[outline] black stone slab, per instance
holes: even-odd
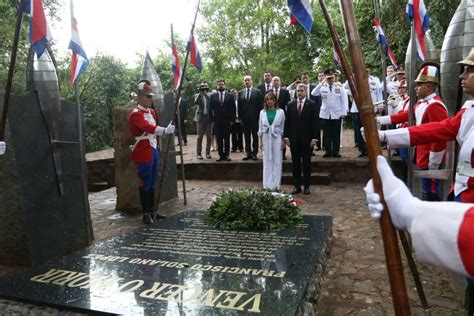
[[[319,258],[326,255],[327,240],[332,234],[332,216],[305,216],[303,224],[294,229],[269,232],[251,232],[219,231],[204,225],[201,211],[188,211],[128,234],[119,236],[15,275],[0,279],[0,297],[64,309],[86,312],[139,315],[295,315],[308,284],[316,269],[321,270]]]
[[[37,264],[87,246],[91,235],[91,227],[88,201],[82,197],[87,194],[83,188],[80,164],[81,158],[78,145],[73,143],[59,148],[64,184],[64,195],[60,195],[57,184],[48,131],[42,117],[36,93],[30,92],[23,96],[11,96],[8,117],[8,133],[7,153],[0,161],[0,219],[7,218],[18,219],[14,222],[8,221],[6,226],[2,220],[0,239],[0,264]],[[59,127],[59,136],[61,141],[78,142],[77,113],[77,105],[62,100]],[[15,187],[15,193],[2,188],[9,187]],[[9,167],[15,170],[4,170]]]

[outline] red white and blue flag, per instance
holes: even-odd
[[[415,32],[417,53],[419,57],[422,61],[426,61],[426,50],[424,36],[430,25],[430,18],[428,14],[423,0],[409,0],[407,5],[406,10],[409,20],[413,22]]]
[[[68,48],[72,50],[72,62],[71,66],[70,83],[72,87],[75,84],[77,79],[81,73],[83,73],[88,66],[89,62],[80,38],[77,25],[77,21],[74,14],[73,1],[70,1],[71,17],[71,39]]]
[[[38,57],[38,58],[42,55],[48,44],[52,39],[46,18],[43,7],[43,0],[26,0],[22,9],[26,13],[30,14],[30,30],[29,34],[32,47],[35,51]]]
[[[385,35],[382,27],[378,19],[374,17],[374,24],[375,22],[374,30],[376,33],[377,43],[381,45],[382,45],[384,52],[389,58],[392,65],[396,68],[397,68],[397,63],[394,55],[389,45],[389,43]]]
[[[309,0],[287,0],[288,6],[292,15],[306,31],[306,32],[310,34],[312,30],[313,22],[313,17],[311,5]]]
[[[175,90],[178,90],[182,75],[182,70],[180,65],[178,52],[175,44],[172,44],[172,71],[174,75],[174,86]]]
[[[191,34],[190,38],[187,45],[187,49],[190,53],[190,63],[197,68],[198,72],[202,72],[202,63],[201,58],[196,42],[194,34]]]

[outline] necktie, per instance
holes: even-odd
[[[269,84],[267,84],[266,89],[266,93],[270,88]]]
[[[275,89],[276,100],[277,99],[278,101],[279,95],[278,89]]]
[[[302,100],[299,100],[297,109],[298,115],[301,115],[302,107]]]
[[[223,104],[223,94],[224,93],[220,92],[220,101],[221,107]]]
[[[246,99],[249,100],[250,98],[250,88],[247,88],[247,92]]]
[[[332,85],[330,85],[329,88],[330,88],[330,92],[332,92]]]

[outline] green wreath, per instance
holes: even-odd
[[[225,191],[216,198],[206,213],[205,218],[207,223],[219,229],[232,230],[273,230],[293,227],[302,222],[303,218],[297,205],[298,203],[291,196],[267,190],[254,188],[242,190],[233,190]]]

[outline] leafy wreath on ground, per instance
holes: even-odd
[[[248,188],[250,189],[232,190],[225,191],[216,197],[206,214],[205,218],[207,223],[219,229],[232,230],[275,230],[279,229],[290,228],[302,223],[303,219],[298,206],[300,203],[289,195],[259,188]]]

